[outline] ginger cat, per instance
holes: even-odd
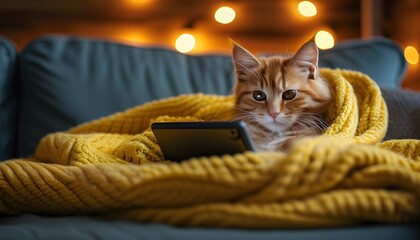
[[[237,77],[234,89],[237,113],[234,120],[241,120],[245,122],[257,151],[283,151],[288,149],[294,141],[304,136],[314,135],[323,133],[328,126],[324,117],[332,98],[332,91],[328,81],[321,76],[318,70],[318,62],[319,52],[314,42],[310,41],[303,45],[295,55],[289,56],[257,57],[241,46],[235,43],[233,47],[233,59]]]

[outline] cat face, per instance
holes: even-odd
[[[318,73],[318,50],[316,46],[313,42],[308,42],[293,56],[279,56],[264,58],[257,58],[244,48],[235,44],[233,50],[233,57],[237,76],[237,80],[234,89],[234,93],[236,97],[236,106],[238,111],[237,118],[243,120],[249,124],[254,124],[273,132],[283,132],[291,128],[307,128],[311,125],[310,121],[313,116],[325,112],[331,97],[331,91],[327,81],[322,78]]]

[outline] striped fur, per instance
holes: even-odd
[[[332,91],[328,83],[318,72],[318,50],[313,42],[308,42],[293,56],[256,57],[244,48],[234,43],[233,54],[237,78],[234,90],[237,113],[234,120],[242,120],[246,123],[256,148],[261,151],[270,151],[287,150],[294,141],[303,136],[321,134],[327,126],[323,117],[332,99]],[[254,98],[254,91],[262,91],[267,98],[259,101]],[[289,100],[283,97],[287,90],[296,91],[295,97]]]

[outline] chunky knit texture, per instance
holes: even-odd
[[[333,84],[335,99],[328,113],[328,120],[331,124],[323,136],[305,138],[293,146],[290,152],[247,153],[228,156],[193,159],[179,163],[165,162],[150,127],[152,121],[228,120],[233,115],[234,100],[232,96],[218,96],[199,94],[181,96],[149,103],[138,107],[78,126],[66,132],[50,134],[41,141],[33,158],[9,160],[0,164],[0,213],[10,215],[28,212],[53,215],[94,214],[111,218],[128,219],[143,222],[156,222],[182,226],[256,228],[298,228],[339,226],[370,222],[398,223],[416,221],[420,215],[420,140],[396,140],[380,143],[387,129],[387,110],[379,89],[373,81],[361,73],[341,70],[322,69],[322,74]]]

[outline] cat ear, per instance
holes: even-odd
[[[306,43],[298,50],[298,51],[292,59],[291,63],[295,66],[302,69],[304,71],[309,71],[309,75],[308,78],[313,80],[316,73],[318,65],[319,52],[315,42],[311,41],[310,41]]]
[[[232,41],[233,45],[233,47],[232,54],[236,71],[239,73],[248,71],[254,68],[259,66],[260,64],[259,60],[247,50],[238,44]]]

